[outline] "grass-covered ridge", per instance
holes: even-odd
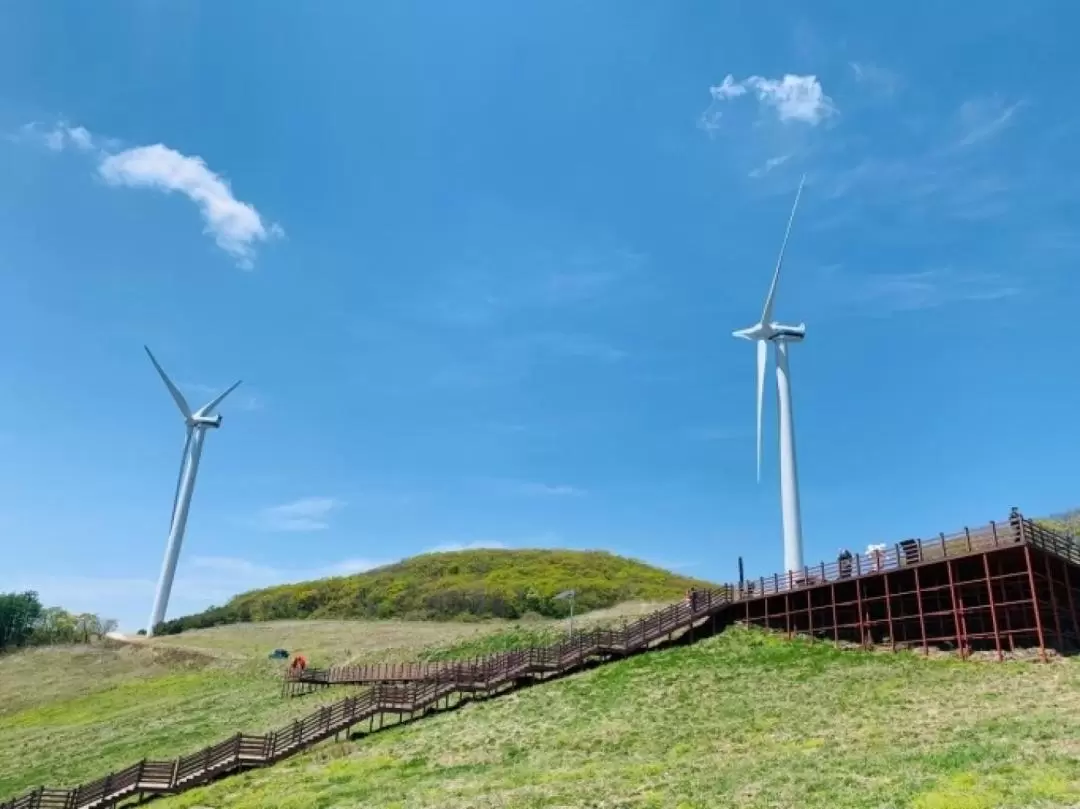
[[[240,731],[263,732],[309,712],[322,702],[340,698],[340,693],[317,694],[297,700],[281,700],[279,693],[283,663],[267,660],[267,653],[278,645],[303,653],[319,665],[350,661],[362,663],[413,661],[431,646],[466,647],[488,633],[503,631],[508,625],[501,621],[463,624],[424,622],[307,621],[226,626],[127,645],[66,646],[23,650],[0,656],[0,802],[39,785],[66,787],[97,778],[148,757],[166,759],[188,754]]]
[[[548,617],[566,616],[569,603],[553,599],[561,590],[576,589],[576,609],[580,612],[608,607],[627,601],[670,601],[680,598],[688,587],[708,584],[634,560],[601,551],[483,549],[420,555],[397,563],[355,575],[271,587],[238,595],[222,606],[166,622],[159,631],[165,634],[224,624],[287,619],[330,618],[403,618],[408,619],[519,618],[530,613]]]
[[[338,688],[292,700],[280,698],[280,679],[285,663],[266,659],[270,649],[280,646],[305,655],[315,666],[336,663],[393,663],[423,659],[462,659],[563,637],[567,622],[544,620],[520,622],[490,621],[451,622],[306,620],[236,624],[122,644],[112,643],[27,649],[0,656],[0,802],[37,786],[70,787],[131,765],[143,758],[171,759],[219,742],[237,732],[262,733],[313,711],[321,704],[341,698]],[[615,625],[655,609],[658,605],[638,602],[580,616],[581,628]]]
[[[923,658],[911,653],[837,651],[828,644],[787,640],[734,627],[718,637],[692,646],[653,652],[345,743],[327,744],[296,758],[160,802],[160,808],[298,809],[306,806],[431,809],[531,809],[550,806],[702,809],[796,807],[808,809],[1022,809],[1064,809],[1080,804],[1080,661],[1068,660],[1048,665],[979,663]]]

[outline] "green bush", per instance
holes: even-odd
[[[224,605],[166,622],[157,630],[161,635],[231,623],[286,619],[325,618],[452,620],[487,618],[517,619],[528,613],[555,618],[566,617],[570,603],[553,599],[559,592],[572,588],[577,591],[575,609],[580,612],[607,607],[629,600],[672,600],[681,597],[689,587],[709,585],[635,560],[600,551],[482,549],[445,553],[426,554],[356,575],[277,586],[238,595]]]

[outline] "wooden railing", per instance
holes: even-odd
[[[104,809],[131,797],[177,793],[244,768],[270,765],[361,723],[385,714],[402,716],[424,711],[457,694],[459,698],[476,691],[492,692],[516,686],[523,678],[559,676],[578,669],[590,661],[636,652],[710,617],[722,615],[736,601],[872,575],[889,570],[1026,543],[1080,565],[1080,549],[1076,542],[1027,519],[1014,520],[937,538],[899,543],[878,553],[854,555],[848,564],[837,562],[804,568],[801,575],[794,573],[751,580],[741,589],[729,585],[696,593],[692,600],[666,607],[619,629],[597,629],[549,646],[506,652],[468,661],[337,667],[286,674],[291,682],[320,685],[353,683],[369,685],[368,690],[322,707],[296,721],[264,735],[238,734],[190,755],[167,761],[145,760],[93,782],[70,789],[39,788],[1,804],[0,809]]]
[[[695,591],[693,606],[687,600],[661,609],[619,629],[600,629],[573,635],[571,639],[545,647],[504,652],[464,661],[420,663],[380,664],[361,666],[337,666],[325,669],[288,670],[285,675],[286,682],[314,686],[433,680],[460,683],[499,683],[523,666],[560,669],[566,661],[582,660],[598,655],[624,655],[648,646],[704,616],[725,609],[734,597],[730,585],[715,589]]]

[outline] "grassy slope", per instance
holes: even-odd
[[[538,807],[773,807],[967,809],[1076,806],[1080,799],[1080,662],[982,664],[887,653],[838,652],[823,644],[790,643],[758,633],[736,629],[696,646],[653,653],[343,744],[329,744],[267,770],[255,771],[161,802],[161,809],[205,807],[296,809],[303,807],[513,808]]]
[[[113,648],[62,647],[30,650],[0,657],[0,800],[37,785],[66,786],[96,778],[146,757],[168,758],[192,752],[240,730],[259,732],[313,710],[320,702],[336,700],[342,694],[334,690],[295,701],[278,698],[281,664],[266,660],[267,651],[277,646],[304,653],[313,664],[409,660],[424,656],[468,656],[550,635],[560,624],[541,621],[510,627],[504,622],[447,623],[332,621],[302,621],[220,627]],[[606,623],[653,608],[657,605],[632,604],[584,616],[582,624]]]
[[[58,648],[33,650],[0,657],[0,780],[0,799],[41,784],[60,787],[103,776],[108,769],[124,767],[144,757],[170,757],[191,752],[241,730],[260,731],[312,710],[320,699],[333,699],[340,695],[329,694],[285,702],[278,697],[280,664],[266,660],[266,652],[278,645],[305,652],[313,662],[332,663],[347,657],[361,661],[414,659],[420,650],[438,642],[467,641],[501,629],[503,624],[425,624],[398,622],[326,622],[217,628],[120,648]]]
[[[688,587],[706,583],[605,552],[553,550],[510,550],[488,549],[422,555],[357,575],[273,587],[236,596],[225,605],[166,623],[165,631],[238,622],[306,618],[433,618],[452,619],[466,615],[514,619],[530,612],[551,617],[564,616],[569,604],[552,598],[564,589],[577,589],[577,607],[580,612],[608,607],[631,600],[670,600],[680,598]]]

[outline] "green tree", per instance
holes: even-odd
[[[36,592],[28,591],[23,593],[14,593],[0,594],[0,651],[10,648],[18,648],[29,643],[43,608]]]

